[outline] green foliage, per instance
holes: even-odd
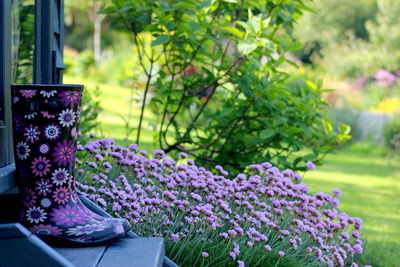
[[[89,139],[89,133],[93,132],[97,128],[100,123],[98,119],[98,115],[102,112],[102,108],[100,106],[100,97],[99,90],[100,89],[96,88],[92,91],[86,88],[83,93],[80,116],[80,120],[79,129],[82,135],[78,138],[81,143],[86,143]]]
[[[292,78],[283,71],[293,64],[286,56],[287,52],[298,49],[299,45],[290,38],[283,29],[290,29],[303,12],[309,9],[302,0],[280,1],[176,1],[161,2],[113,0],[111,5],[103,10],[104,14],[112,15],[115,28],[130,32],[135,45],[142,76],[146,76],[136,142],[140,142],[144,109],[151,108],[158,116],[156,138],[161,148],[167,151],[183,151],[194,156],[204,164],[223,164],[237,171],[250,163],[268,161],[283,168],[303,169],[304,163],[310,160],[318,163],[322,156],[336,144],[349,139],[345,128],[340,135],[334,132],[330,121],[326,117],[325,104],[321,99],[322,91],[320,84],[300,78]],[[298,152],[308,147],[312,152],[306,155]]]
[[[93,52],[88,50],[85,50],[77,55],[72,57],[67,56],[65,60],[66,70],[66,74],[69,75],[73,75],[76,77],[84,77],[90,75],[95,63],[94,61]]]
[[[31,83],[33,76],[33,57],[34,35],[34,12],[35,8],[33,0],[12,1],[12,28],[13,35],[12,42],[12,82],[22,84]]]
[[[303,17],[299,21],[293,32],[296,38],[297,38],[304,43],[305,49],[310,50],[319,47],[325,47],[333,42],[336,43],[347,39],[349,33],[353,33],[356,37],[367,40],[369,36],[365,25],[366,21],[374,17],[376,12],[376,0],[355,0],[351,1],[345,0],[321,0],[319,1],[315,1],[310,5],[315,12],[309,13],[305,13]]]
[[[385,142],[387,146],[391,149],[395,151],[400,152],[400,116],[398,115],[394,117],[393,117],[391,121],[386,124],[384,128],[384,132]]]
[[[313,63],[331,75],[340,78],[358,78],[362,76],[370,76],[380,69],[395,71],[400,68],[400,53],[398,48],[400,44],[400,19],[398,15],[400,11],[400,2],[396,0],[362,0],[350,1],[342,0],[338,1],[329,0],[325,1],[315,1],[314,8],[319,11],[315,14],[306,14],[294,31],[296,38],[306,43],[307,53],[318,52],[313,54],[312,59]]]

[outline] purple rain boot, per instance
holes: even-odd
[[[19,187],[21,192],[23,207],[21,213],[21,222],[34,233],[43,237],[52,237],[85,244],[97,243],[120,237],[125,235],[123,220],[106,218],[88,212],[79,205],[78,198],[75,188],[74,165],[80,108],[80,103],[83,86],[77,85],[12,85],[12,92],[13,100],[14,144]]]

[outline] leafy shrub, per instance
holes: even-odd
[[[400,2],[396,0],[360,0],[351,2],[353,7],[353,12],[349,9],[346,11],[355,14],[360,14],[367,6],[364,2],[369,2],[369,7],[370,11],[377,10],[375,15],[371,13],[365,18],[367,21],[363,24],[366,31],[363,40],[351,31],[347,32],[341,32],[343,36],[347,36],[339,41],[334,35],[329,38],[324,37],[330,34],[331,30],[325,30],[326,34],[321,32],[326,25],[318,16],[313,17],[314,22],[323,26],[317,27],[309,26],[306,28],[314,30],[319,28],[321,33],[305,34],[305,36],[322,36],[327,42],[318,55],[314,55],[313,62],[319,67],[323,69],[329,74],[339,78],[352,78],[356,79],[361,76],[367,76],[372,75],[381,69],[397,71],[400,66],[400,52],[398,48],[400,41],[400,19],[398,15],[400,11]],[[341,10],[336,8],[328,8],[324,11],[331,16]],[[338,5],[337,1],[330,0],[331,4]],[[316,1],[317,5],[324,5],[322,1]],[[347,5],[343,4],[341,7],[347,9]],[[301,24],[298,31],[302,32]],[[331,31],[335,33],[338,27]],[[302,36],[298,35],[301,41]],[[356,28],[353,26],[352,30]]]
[[[135,232],[142,236],[161,236],[165,237],[167,255],[178,264],[184,266],[245,266],[344,266],[351,263],[363,250],[359,232],[362,227],[362,220],[337,211],[341,194],[340,190],[332,190],[333,195],[321,192],[309,196],[307,184],[301,182],[302,176],[290,170],[281,171],[269,163],[248,166],[246,173],[232,177],[220,166],[216,166],[213,172],[197,166],[182,153],[180,163],[165,157],[165,153],[161,150],[154,151],[154,159],[146,156],[147,152],[139,149],[135,144],[126,147],[116,146],[112,139],[99,139],[79,148],[86,153],[77,167],[78,171],[79,187],[84,194],[116,216],[127,218],[131,223]],[[316,167],[309,161],[306,166],[311,170]]]
[[[384,128],[384,132],[385,142],[388,147],[395,151],[399,151],[400,153],[400,115],[399,117],[398,115],[393,117],[391,121],[386,124]]]
[[[288,59],[287,52],[297,49],[298,45],[282,29],[291,27],[307,8],[303,1],[286,1],[277,3],[269,1],[209,1],[159,2],[114,0],[103,12],[112,16],[116,28],[129,32],[135,44],[136,54],[140,67],[137,76],[146,78],[137,130],[136,142],[140,143],[143,116],[145,108],[152,108],[158,117],[155,134],[160,147],[167,152],[180,151],[190,154],[202,165],[223,164],[231,170],[241,170],[247,165],[253,162],[269,161],[280,166],[303,170],[307,160],[317,161],[336,144],[348,139],[347,135],[334,132],[324,109],[325,104],[321,99],[322,90],[319,85],[307,80],[292,79],[284,70],[294,63]],[[297,152],[307,147],[312,153],[305,155]]]

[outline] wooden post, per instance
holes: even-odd
[[[63,71],[65,67],[63,63],[64,28],[64,0],[35,0],[35,40],[34,61],[33,72],[34,70],[33,81],[37,84],[61,84]]]

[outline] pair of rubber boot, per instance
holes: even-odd
[[[124,236],[131,229],[128,221],[124,219],[107,218],[91,212],[80,200],[75,189],[74,166],[78,133],[78,127],[83,86],[77,85],[12,85],[12,105],[14,145],[16,168],[18,177],[17,181],[21,195],[22,207],[20,218],[21,223],[35,234],[48,239],[65,240],[77,243],[90,244],[99,243]]]

